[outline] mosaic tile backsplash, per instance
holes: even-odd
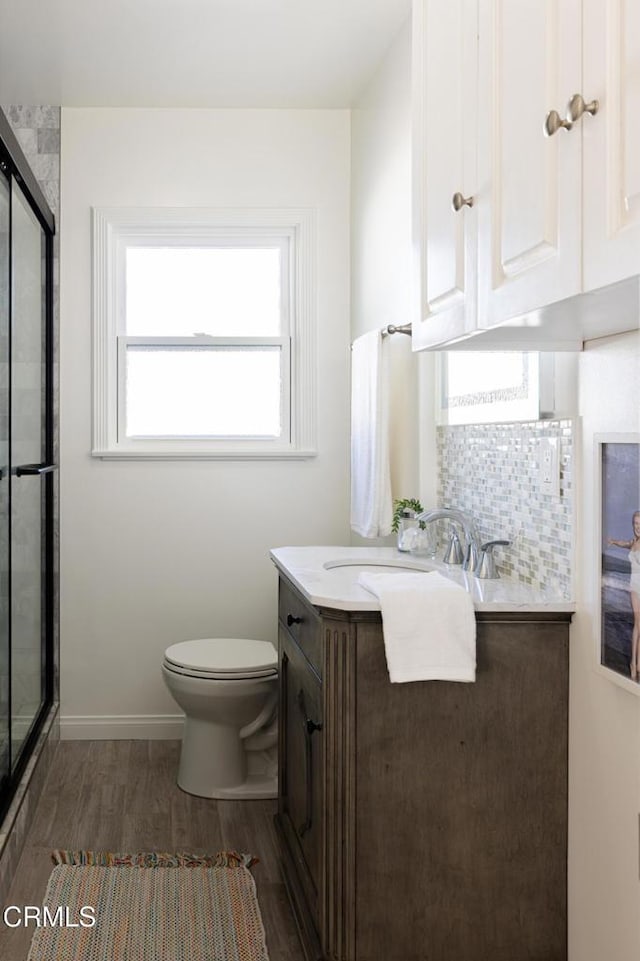
[[[533,422],[438,427],[437,434],[438,474],[438,504],[462,508],[474,517],[482,540],[507,539],[512,542],[510,548],[496,548],[495,556],[500,572],[539,589],[553,589],[569,599],[572,594],[573,524],[575,461],[574,423],[570,420],[546,420]],[[540,482],[540,442],[543,437],[557,439],[560,468],[560,495],[542,493]]]

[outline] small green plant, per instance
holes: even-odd
[[[423,508],[419,500],[412,498],[394,499],[393,509],[392,532],[397,534],[400,523],[400,519],[404,510],[410,510],[416,513],[421,513]],[[425,525],[421,522],[419,526],[423,530]]]

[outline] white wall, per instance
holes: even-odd
[[[349,111],[64,109],[62,118],[61,305],[61,708],[63,736],[162,735],[178,733],[171,719],[180,713],[163,686],[159,667],[165,647],[182,639],[211,635],[276,639],[276,576],[268,557],[269,547],[291,544],[348,542],[349,439],[348,435],[350,126]],[[314,207],[317,212],[317,278],[319,455],[313,460],[297,462],[104,462],[90,458],[91,344],[90,207],[95,206],[209,206]]]
[[[411,268],[412,262],[411,185],[411,32],[408,21],[390,47],[378,70],[362,93],[352,112],[352,337],[389,324],[401,325],[411,321]],[[426,468],[421,477],[419,437],[423,437],[433,422],[432,390],[425,390],[423,406],[419,401],[420,380],[424,377],[432,384],[433,356],[412,355],[410,337],[396,333],[391,339],[392,377],[391,448],[392,494],[394,498],[423,497],[426,505],[435,504],[435,457],[425,457]],[[352,543],[375,544],[382,540],[365,540],[352,533]]]
[[[594,492],[595,470],[594,434],[601,433],[640,432],[640,332],[588,343],[580,359],[580,407],[583,443],[577,553],[578,607],[572,627],[570,713],[570,819],[569,884],[570,911],[569,938],[571,961],[632,961],[640,957],[639,813],[640,809],[640,699],[596,672],[596,647],[599,628],[596,617],[598,557],[594,537],[594,525],[599,509]]]

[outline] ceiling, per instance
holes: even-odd
[[[0,102],[7,104],[60,104],[64,106],[242,107],[329,108],[350,106],[381,60],[391,42],[410,14],[410,0],[0,0]]]

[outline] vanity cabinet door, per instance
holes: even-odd
[[[322,867],[321,862],[324,806],[323,799],[323,759],[324,755],[323,728],[322,687],[319,678],[288,633],[281,626],[279,634],[280,668],[280,766],[279,819],[307,904],[317,930],[319,926],[319,891]]]

